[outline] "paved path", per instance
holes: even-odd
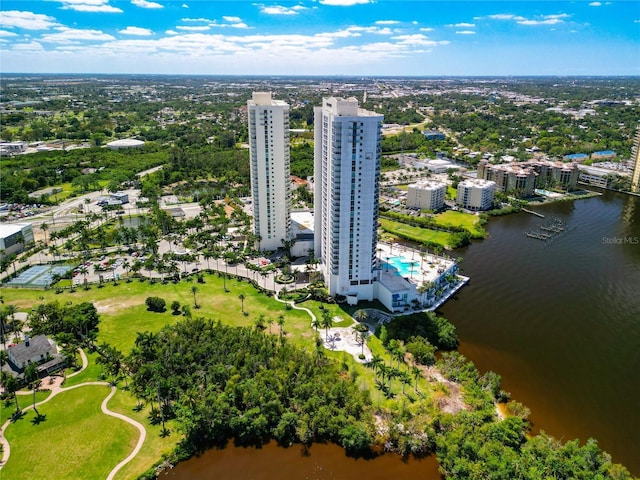
[[[327,349],[335,351],[344,351],[352,355],[357,362],[362,363],[366,363],[372,359],[372,353],[366,344],[363,346],[356,338],[351,327],[333,327],[328,330],[328,334],[321,335],[324,347]],[[274,297],[278,302],[289,304],[293,309],[305,311],[309,314],[312,320],[312,327],[316,318],[315,314],[309,309],[305,307],[300,307],[296,305],[294,301],[286,301],[279,298],[277,291]],[[363,360],[359,356],[362,352],[366,356]],[[375,333],[370,330],[370,334]]]
[[[70,390],[86,386],[111,386],[111,391],[101,404],[101,411],[105,414],[122,420],[136,427],[140,433],[138,441],[134,449],[130,455],[113,468],[107,477],[107,480],[112,480],[120,469],[133,459],[139,452],[146,438],[146,430],[142,424],[122,414],[109,410],[107,406],[110,399],[115,395],[117,388],[109,383],[100,381],[92,382],[86,382],[69,387],[62,387],[61,383],[64,379],[61,377],[51,377],[55,381],[49,384],[49,388],[51,393],[47,398],[36,404],[37,407],[49,401],[58,394]],[[4,434],[6,429],[11,423],[11,418],[4,423],[0,429],[0,443],[3,447],[3,454],[0,460],[0,470],[5,465],[10,456],[10,446]],[[67,377],[69,378],[79,374],[88,366],[88,360],[84,352],[81,348],[79,351],[82,359],[82,368]],[[31,391],[25,392],[15,392],[21,395],[31,395]],[[22,409],[22,411],[32,409],[34,405],[30,405]]]

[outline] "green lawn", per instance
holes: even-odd
[[[400,222],[396,222],[388,219],[380,218],[379,221],[383,229],[388,232],[406,239],[421,243],[428,243],[441,245],[442,247],[451,248],[457,243],[452,233],[433,230],[420,227],[411,226]]]
[[[480,223],[480,217],[475,215],[451,210],[435,215],[434,218],[437,224],[447,227],[448,226],[461,227],[466,229],[475,238],[482,238],[486,236],[486,232],[482,227]]]
[[[2,472],[2,477],[14,480],[43,478],[56,479],[92,479],[105,478],[112,469],[132,451],[139,437],[138,430],[130,424],[102,413],[100,407],[102,402],[109,392],[109,388],[104,386],[85,386],[67,392],[63,392],[39,408],[39,412],[45,419],[38,422],[34,411],[30,410],[21,418],[7,428],[6,437],[11,446],[11,455]]]
[[[450,185],[448,185],[447,188],[446,198],[452,200],[456,198],[457,194],[457,190],[453,187]]]
[[[15,304],[21,311],[28,311],[39,303],[52,301],[77,303],[87,301],[95,303],[100,315],[98,343],[107,342],[127,354],[134,344],[136,332],[148,330],[157,332],[166,324],[179,321],[185,317],[171,315],[170,304],[175,300],[190,306],[193,315],[220,320],[226,324],[252,326],[259,315],[274,321],[270,328],[267,321],[265,333],[279,334],[278,315],[284,315],[286,337],[301,347],[313,349],[315,335],[309,315],[305,312],[285,308],[283,304],[256,291],[248,282],[228,279],[226,283],[227,293],[223,288],[223,279],[214,274],[204,274],[205,283],[187,282],[160,284],[135,281],[117,285],[109,284],[101,288],[56,294],[52,291],[38,291],[19,289],[3,289],[5,304]],[[11,457],[3,472],[9,478],[102,478],[131,451],[137,439],[137,430],[124,422],[102,414],[98,408],[109,391],[104,387],[88,386],[62,393],[39,409],[46,417],[45,421],[37,425],[32,424],[35,414],[30,412],[6,430],[12,449]],[[147,437],[138,456],[121,470],[116,478],[120,480],[136,478],[161,459],[162,455],[171,452],[181,438],[176,423],[168,422],[169,436],[160,436],[160,425],[151,425],[148,418],[150,405],[136,412],[136,399],[125,387],[125,382],[120,382],[117,393],[109,403],[109,408],[139,421],[147,429]],[[375,404],[386,407],[394,403],[375,390],[375,376],[372,369],[356,362],[348,354],[328,351],[327,355],[349,365],[356,382],[364,389],[369,389]],[[89,367],[80,374],[66,379],[65,387],[100,379],[104,369],[96,363],[97,354],[88,354]],[[354,307],[324,303],[323,309],[330,311],[332,317],[342,318],[334,326],[351,327]],[[143,302],[149,296],[159,296],[167,301],[167,311],[163,313],[148,312]],[[367,343],[374,353],[381,354],[389,364],[390,359],[377,338],[371,336]],[[310,309],[319,318],[323,317],[319,302],[310,300],[298,305]],[[16,407],[12,402],[2,408],[2,415],[10,415]],[[20,406],[25,407],[31,403],[32,396],[19,396]],[[196,296],[200,309],[193,308],[192,286],[199,288]],[[401,385],[397,380],[392,388],[396,395],[400,395]],[[52,437],[73,440],[50,444]],[[245,316],[241,310],[240,294],[244,295]],[[62,458],[70,458],[68,462],[58,462]],[[40,400],[48,393],[39,392]],[[422,389],[430,388],[423,382]]]
[[[9,419],[16,410],[15,404],[15,400],[12,398],[3,400],[0,404],[0,425],[4,424],[5,421]],[[21,409],[33,404],[33,396],[32,392],[28,395],[18,395],[18,403]],[[39,402],[45,399],[50,395],[51,391],[38,391],[36,394],[36,402]],[[47,388],[44,384],[41,388]]]

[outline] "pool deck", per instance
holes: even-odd
[[[442,257],[429,253],[422,253],[403,246],[378,243],[378,256],[384,263],[388,259],[392,259],[402,257],[406,263],[417,262],[418,264],[417,271],[405,274],[401,271],[398,272],[409,281],[414,284],[419,285],[424,282],[433,282],[445,271],[455,264],[456,260]],[[397,270],[399,270],[391,262],[390,265]],[[383,269],[387,267],[383,265]]]

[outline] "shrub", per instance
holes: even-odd
[[[166,311],[166,304],[165,300],[159,297],[147,297],[145,303],[149,311],[158,312],[162,312]]]

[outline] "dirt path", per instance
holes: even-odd
[[[62,387],[63,377],[50,377],[50,381],[47,384],[51,394],[45,399],[36,403],[36,407],[41,405],[49,401],[54,397],[63,392],[86,386],[111,386],[111,391],[103,401],[101,405],[101,411],[105,414],[122,420],[136,427],[140,433],[139,439],[131,454],[114,467],[107,477],[107,480],[112,480],[120,469],[133,459],[139,452],[146,438],[146,430],[142,424],[131,418],[119,413],[109,410],[107,406],[110,399],[114,396],[117,391],[116,387],[106,382],[99,381],[91,382],[86,382],[69,387]],[[3,447],[3,454],[0,460],[0,471],[8,460],[10,456],[10,445],[6,439],[5,434],[5,430],[12,423],[10,418],[0,428],[0,443]],[[84,351],[81,349],[79,350],[82,361],[82,368],[67,377],[69,378],[79,374],[87,368],[88,360]],[[25,392],[15,392],[20,395],[31,395],[32,391]],[[33,408],[33,404],[22,409],[23,412]]]

